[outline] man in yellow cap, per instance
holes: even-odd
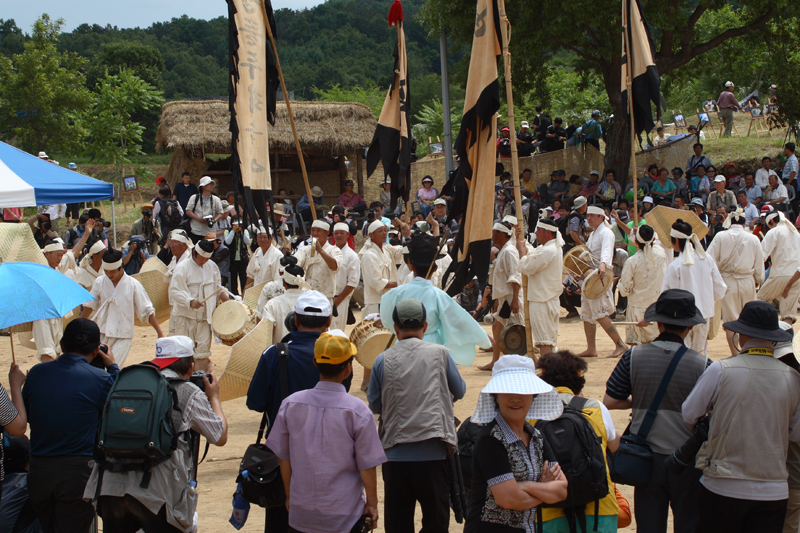
[[[364,515],[368,515],[370,527],[375,528],[378,519],[377,466],[386,462],[386,457],[375,426],[374,417],[363,401],[347,393],[343,383],[352,373],[352,361],[357,349],[340,329],[320,334],[314,345],[314,363],[319,371],[320,380],[315,387],[292,394],[283,401],[266,443],[280,459],[282,476],[289,504],[288,524],[292,529],[300,531],[350,531]]]

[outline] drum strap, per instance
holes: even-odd
[[[278,355],[279,367],[280,390],[281,394],[281,403],[289,395],[288,376],[288,361],[289,355],[287,343],[276,343],[276,351]],[[256,444],[260,443],[263,437],[267,423],[267,414],[266,410],[263,414],[257,436]]]

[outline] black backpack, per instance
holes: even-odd
[[[571,236],[569,228],[569,224],[572,218],[579,217],[579,229],[584,227],[584,217],[579,212],[573,211],[567,215],[556,220],[556,225],[564,240],[567,245],[575,245],[577,244]]]
[[[511,142],[510,138],[502,138],[499,147],[499,151],[500,155],[507,156],[511,156],[511,146],[510,142]]]
[[[170,228],[177,228],[181,223],[183,219],[183,216],[180,211],[179,204],[174,198],[163,198],[161,201],[161,206],[159,214],[162,226]]]
[[[547,132],[547,128],[553,124],[550,116],[546,113],[542,113],[539,117],[538,130],[538,140],[543,140]]]
[[[575,396],[564,408],[562,415],[554,421],[538,421],[535,426],[544,437],[544,459],[553,462],[557,462],[569,482],[567,499],[555,504],[541,504],[537,510],[538,515],[539,533],[542,532],[541,507],[563,508],[572,533],[576,533],[576,517],[584,532],[588,531],[584,514],[585,506],[590,503],[595,502],[594,531],[597,531],[599,516],[599,501],[609,494],[608,474],[602,446],[602,438],[597,435],[582,411],[588,399]]]
[[[459,427],[457,433],[458,446],[457,446],[459,458],[461,463],[462,476],[465,489],[469,493],[472,483],[472,469],[474,454],[474,447],[480,433],[485,427],[485,425],[481,425],[471,422],[470,416]]]

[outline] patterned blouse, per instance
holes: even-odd
[[[508,425],[498,411],[495,420],[476,441],[473,468],[473,483],[465,533],[482,532],[518,532],[523,529],[526,533],[533,533],[535,529],[536,507],[526,510],[510,510],[502,508],[497,504],[491,491],[491,486],[513,479],[517,481],[539,481],[543,468],[543,439],[538,430],[526,422],[525,430],[530,436],[530,441],[527,447]]]

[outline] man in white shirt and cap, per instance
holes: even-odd
[[[330,223],[322,219],[313,221],[311,230],[312,244],[296,250],[297,265],[305,271],[305,278],[311,290],[318,291],[327,297],[333,307],[333,301],[336,294],[336,276],[342,261],[342,252],[338,247],[328,242],[328,237],[330,230]],[[336,308],[332,307],[334,315],[338,314]]]
[[[113,249],[105,252],[103,256],[103,268],[105,275],[97,278],[90,293],[97,299],[84,303],[81,318],[88,318],[94,312],[94,319],[101,331],[101,343],[108,345],[114,354],[117,364],[122,367],[129,353],[134,335],[134,317],[138,317],[141,322],[151,324],[159,339],[164,336],[155,315],[155,310],[142,284],[136,279],[126,274],[122,264],[122,252]]]
[[[172,231],[168,239],[167,244],[172,254],[172,259],[167,267],[167,271],[164,275],[163,279],[164,283],[170,283],[174,272],[177,266],[184,261],[191,258],[193,244],[189,236],[185,230],[177,229]]]
[[[217,305],[217,298],[224,302],[229,299],[227,291],[223,290],[220,273],[215,263],[210,260],[214,250],[214,242],[201,239],[193,248],[191,258],[178,264],[172,277],[169,288],[169,298],[172,308],[170,319],[170,335],[185,335],[196,341],[195,362],[198,369],[210,374],[212,369],[210,345],[212,338],[211,320]]]
[[[333,319],[331,328],[344,331],[346,326],[350,301],[353,291],[358,285],[361,274],[361,264],[358,256],[347,242],[350,235],[350,227],[345,223],[339,222],[334,225],[333,234],[335,245],[340,251],[342,255],[341,265],[336,274],[336,289],[333,304],[337,309],[336,315]]]
[[[279,280],[280,276],[279,271],[280,265],[280,261],[284,254],[276,247],[272,245],[273,241],[270,229],[260,225],[257,230],[256,240],[259,247],[252,256],[247,267],[247,275],[246,286],[254,285],[258,285],[264,282],[275,281]]]
[[[293,262],[294,257],[287,257],[289,264],[282,267],[281,275],[282,279],[283,293],[268,300],[260,311],[259,318],[271,321],[273,325],[273,343],[279,342],[291,332],[286,326],[286,317],[294,311],[296,300],[307,290],[307,286],[303,269]]]
[[[526,293],[528,304],[530,321],[534,343],[539,349],[540,355],[544,356],[554,350],[557,346],[560,309],[559,298],[562,292],[563,251],[562,251],[563,241],[553,218],[546,218],[538,221],[535,231],[536,239],[540,246],[530,249],[521,229],[517,229],[516,247],[519,254],[519,272],[528,276]]]
[[[627,345],[623,342],[610,317],[615,311],[613,291],[613,283],[609,283],[606,291],[597,298],[588,298],[584,292],[581,293],[581,318],[584,324],[584,329],[587,342],[587,349],[579,355],[583,357],[597,357],[596,338],[596,327],[599,323],[614,343],[615,349],[610,357],[619,357],[628,349]],[[615,246],[615,236],[607,222],[603,209],[596,206],[589,206],[586,213],[586,220],[593,231],[589,237],[586,244],[591,257],[592,267],[597,269],[597,275],[602,279],[606,276],[613,276],[613,262]]]
[[[782,212],[777,210],[767,215],[765,219],[768,229],[761,244],[764,260],[771,257],[772,263],[768,279],[758,292],[758,299],[772,303],[774,299],[779,299],[780,319],[792,324],[796,321],[796,313],[800,291],[800,285],[791,282],[791,278],[800,267],[800,235],[792,222],[788,220]]]
[[[705,253],[691,225],[680,218],[672,225],[670,234],[673,250],[680,253],[669,265],[662,284],[662,292],[671,289],[682,289],[694,293],[696,304],[707,323],[695,325],[685,339],[686,345],[698,352],[707,354],[707,342],[710,320],[715,314],[715,303],[726,295],[727,287],[720,274],[716,262]]]
[[[92,246],[86,255],[82,258],[76,275],[75,280],[88,291],[91,291],[94,282],[101,274],[103,253],[107,250],[103,241],[97,241]]]
[[[379,312],[382,295],[398,285],[397,280],[397,272],[392,255],[385,248],[387,230],[382,221],[376,220],[368,226],[368,239],[358,254],[360,258],[362,276],[364,283],[364,296],[365,306],[362,310],[362,317]]]
[[[191,196],[186,204],[185,215],[191,219],[191,232],[190,237],[194,243],[201,240],[210,229],[214,228],[215,223],[228,215],[223,210],[221,199],[212,193],[216,184],[209,176],[203,176],[199,183],[199,193]]]
[[[746,216],[741,207],[729,214],[722,225],[728,230],[717,233],[708,248],[707,253],[715,262],[727,289],[721,303],[723,320],[727,322],[737,320],[745,304],[756,299],[756,286],[762,284],[765,276],[763,252],[758,238],[745,230]],[[733,332],[725,330],[733,356],[739,352],[733,344]]]
[[[521,299],[520,292],[522,279],[519,270],[519,253],[514,242],[512,225],[505,221],[495,223],[492,230],[492,243],[501,250],[494,259],[490,282],[492,286],[492,297],[496,301],[497,309],[493,316],[492,332],[494,339],[498,339],[507,323],[516,324],[524,324],[524,319],[521,312]],[[494,364],[501,356],[499,343],[495,342],[493,349],[493,357],[491,362],[481,367],[480,370],[491,370]]]
[[[642,320],[648,307],[655,303],[661,293],[661,289],[667,265],[665,252],[662,247],[653,245],[656,238],[655,230],[650,226],[645,224],[635,229],[635,239],[639,250],[625,262],[618,284],[620,295],[629,299],[626,310],[626,320],[630,322],[638,322]],[[626,325],[626,343],[630,345],[637,345],[651,343],[658,337],[659,331],[656,323],[643,327]]]

